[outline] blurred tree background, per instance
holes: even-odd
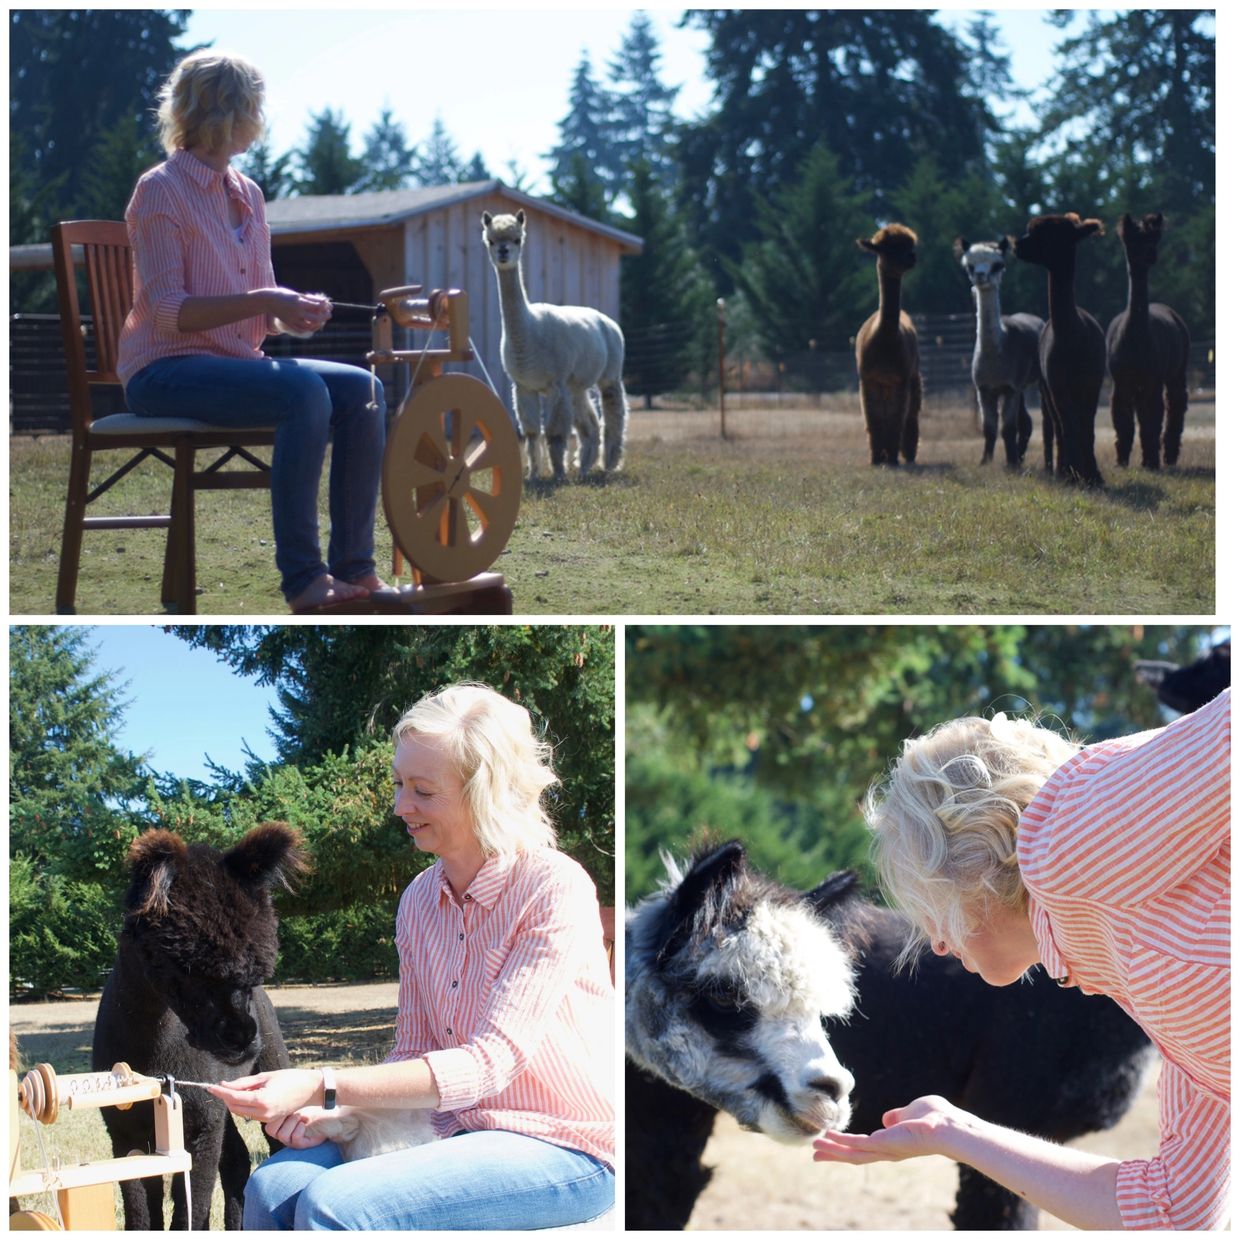
[[[950,718],[968,714],[1023,713],[1091,742],[1159,726],[1174,718],[1133,672],[1136,658],[1187,664],[1206,652],[1219,634],[1209,626],[965,625],[628,626],[626,633],[625,899],[630,904],[652,890],[664,875],[660,848],[682,857],[709,832],[714,839],[743,838],[756,864],[796,887],[811,888],[838,867],[857,867],[870,880],[867,833],[857,808],[866,790],[898,754],[902,741]]]
[[[1212,9],[1046,10],[1044,20],[1056,33],[1051,74],[1032,91],[1016,85],[1002,26],[992,14],[910,9],[684,10],[679,24],[705,33],[710,102],[691,118],[677,117],[655,29],[646,13],[637,10],[608,64],[597,69],[585,52],[568,77],[558,140],[543,156],[551,201],[647,237],[652,252],[622,260],[622,301],[634,392],[681,390],[705,375],[702,340],[715,331],[715,300],[727,298],[730,346],[751,330],[771,363],[785,361],[789,382],[822,383],[822,353],[843,355],[849,384],[848,337],[874,308],[874,269],[853,248],[854,238],[898,218],[920,233],[921,252],[904,294],[911,314],[972,314],[968,285],[950,253],[956,233],[977,241],[1021,232],[1032,214],[1071,211],[1103,220],[1109,233],[1079,266],[1078,300],[1106,323],[1126,302],[1123,250],[1112,234],[1121,214],[1162,211],[1168,220],[1153,292],[1184,315],[1196,342],[1215,334],[1215,23]],[[121,215],[137,171],[159,158],[148,114],[157,84],[184,52],[187,10],[15,10],[10,11],[10,242],[43,241],[56,218]],[[307,99],[304,139],[288,152],[257,146],[238,162],[272,196],[404,188],[490,178],[480,155],[465,159],[441,114],[428,125],[417,104],[385,108],[364,133]],[[1013,263],[1004,281],[1004,309],[1046,313],[1045,275],[1029,264]],[[13,307],[27,312],[54,309],[50,276],[18,273],[12,280]],[[529,172],[510,164],[507,181],[528,192]]]
[[[395,977],[394,917],[400,892],[433,858],[414,849],[391,810],[390,730],[404,710],[429,691],[463,680],[485,683],[529,709],[536,728],[552,742],[559,784],[548,793],[560,847],[590,871],[604,906],[615,903],[614,742],[614,630],[610,625],[463,626],[168,626],[178,638],[216,653],[239,675],[276,687],[279,703],[271,719],[277,757],[266,763],[252,757],[243,772],[213,767],[211,781],[187,780],[151,769],[140,756],[125,752],[112,739],[125,708],[122,687],[95,669],[88,628],[13,626],[10,631],[10,994],[31,997],[99,985],[113,960],[128,846],[143,830],[159,826],[222,849],[260,821],[284,820],[302,832],[314,860],[314,872],[296,891],[276,896],[282,919],[278,981]]]

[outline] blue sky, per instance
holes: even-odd
[[[184,46],[205,43],[243,55],[257,64],[267,79],[270,130],[277,153],[301,144],[309,114],[331,107],[350,121],[354,152],[360,154],[363,136],[388,104],[413,143],[425,139],[438,113],[465,160],[479,150],[492,174],[510,182],[509,161],[514,159],[534,193],[546,191],[543,156],[559,139],[558,125],[568,110],[569,89],[584,50],[589,55],[597,82],[607,84],[607,66],[617,52],[637,9],[443,9],[433,8],[345,9],[310,5],[295,9],[194,9]],[[684,7],[647,9],[662,51],[662,83],[680,87],[676,112],[687,119],[710,106],[711,89],[702,66],[708,39],[701,30],[677,28]],[[1051,71],[1053,42],[1064,36],[1044,22],[1045,9],[996,10],[1018,84],[1031,89],[1041,85]],[[950,27],[968,20],[972,10],[948,10],[939,18]]]
[[[121,727],[114,740],[121,747],[147,756],[151,768],[183,777],[211,780],[203,756],[234,771],[245,768],[244,744],[262,759],[274,757],[274,747],[267,732],[270,722],[268,706],[275,703],[275,692],[238,676],[212,652],[196,648],[151,625],[87,626],[89,644],[96,650],[95,671],[111,671],[127,703]]]

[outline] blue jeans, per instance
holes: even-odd
[[[227,428],[275,427],[271,482],[271,500],[276,562],[285,599],[293,599],[326,572],[350,582],[374,572],[374,520],[385,435],[383,385],[375,384],[376,409],[366,408],[372,399],[370,374],[360,367],[313,359],[291,358],[251,360],[199,355],[159,359],[143,368],[125,385],[129,410],[141,416],[175,416],[198,419]],[[329,486],[330,539],[327,565],[322,561],[318,527],[318,489],[329,438],[333,444]]]
[[[467,1132],[405,1150],[347,1163],[331,1141],[305,1150],[283,1149],[258,1167],[246,1185],[243,1228],[249,1230],[528,1230],[588,1221],[606,1212],[614,1203],[614,1174],[610,1168],[587,1154],[524,1135],[501,1131]]]

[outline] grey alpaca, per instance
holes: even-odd
[[[608,474],[620,471],[623,461],[628,408],[623,381],[625,342],[618,324],[594,308],[529,302],[521,269],[521,255],[526,241],[526,218],[523,209],[513,215],[482,213],[483,239],[497,279],[502,319],[501,358],[511,382],[521,435],[526,477],[536,476],[545,469],[544,446],[549,455],[552,474],[557,481],[565,480],[568,437],[574,426],[580,439],[580,473],[584,478],[594,467],[599,455],[600,419],[592,394],[596,390],[602,407],[603,463]]]
[[[1134,415],[1140,434],[1143,467],[1158,470],[1161,457],[1168,466],[1177,464],[1188,400],[1187,381],[1190,335],[1184,320],[1168,305],[1149,302],[1149,270],[1155,263],[1165,220],[1161,213],[1147,214],[1138,222],[1126,213],[1120,222],[1119,233],[1125,252],[1129,274],[1127,307],[1111,321],[1106,334],[1108,368],[1114,384],[1111,403],[1112,421],[1115,429],[1117,461],[1122,467],[1128,464],[1134,437]]]
[[[1000,286],[1012,240],[1004,235],[995,242],[970,243],[962,236],[956,237],[952,250],[970,282],[977,316],[975,347],[972,360],[972,378],[976,389],[984,439],[983,464],[989,463],[993,458],[998,429],[1002,429],[1007,465],[1013,469],[1021,466],[1032,431],[1032,420],[1026,405],[1025,391],[1039,379],[1038,342],[1044,323],[1040,317],[1025,313],[1002,315],[1000,307]],[[1049,416],[1044,410],[1044,435],[1052,434]]]
[[[141,1074],[213,1083],[290,1065],[273,1007],[261,984],[274,970],[277,948],[277,921],[270,896],[272,885],[287,883],[307,867],[298,835],[283,824],[269,823],[254,828],[224,854],[202,844],[187,845],[176,833],[149,830],[132,843],[128,860],[131,876],[116,960],[99,1002],[91,1058],[96,1071],[124,1061]],[[192,1219],[188,1220],[182,1176],[173,1177],[172,1230],[206,1230],[217,1173],[224,1192],[224,1228],[241,1229],[243,1191],[250,1172],[250,1152],[224,1105],[201,1088],[186,1088],[183,1094],[184,1140],[191,1157]],[[116,1157],[148,1148],[154,1134],[153,1104],[141,1101],[125,1112],[109,1107],[102,1112]],[[123,1181],[121,1188],[127,1230],[163,1229],[163,1179]]]

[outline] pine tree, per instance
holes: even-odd
[[[336,195],[354,192],[363,170],[362,161],[350,153],[350,127],[342,114],[326,107],[320,114],[312,114],[305,145],[298,153],[299,168],[298,189],[300,193],[310,195]]]
[[[612,103],[610,96],[595,80],[588,54],[584,53],[575,71],[569,99],[569,111],[559,123],[560,142],[545,156],[550,163],[549,179],[553,187],[570,185],[575,179],[574,163],[591,171],[602,185],[605,202],[610,206],[616,194],[620,177],[617,154],[609,132]]]
[[[679,88],[663,86],[659,80],[661,54],[651,21],[644,12],[639,11],[634,16],[618,53],[609,64],[612,109],[608,125],[616,159],[623,170],[644,162],[659,185],[669,187],[676,177],[673,144],[674,120],[672,110]]]
[[[121,219],[133,191],[140,174],[160,161],[161,153],[152,139],[141,132],[134,118],[126,114],[101,134],[89,157],[81,179],[81,195],[84,211],[90,218],[107,219]]]
[[[412,179],[417,155],[415,149],[409,145],[404,127],[394,116],[390,107],[385,106],[365,137],[362,170],[358,183],[359,190],[370,191],[404,189]]]
[[[554,202],[587,218],[602,222],[608,221],[610,215],[605,187],[583,152],[575,150],[569,159],[567,177],[552,176],[551,197]]]
[[[640,161],[633,166],[629,196],[634,216],[625,225],[644,240],[641,254],[624,256],[621,266],[621,319],[626,341],[626,385],[630,392],[644,397],[647,409],[653,406],[653,396],[683,387],[698,355],[702,332],[713,327],[713,294],[690,247],[670,196],[658,183],[650,164]]]
[[[146,779],[141,758],[117,748],[111,737],[124,710],[120,689],[109,674],[95,672],[85,630],[73,627],[15,626],[10,630],[10,855],[23,854],[39,868],[73,879],[97,881],[114,873],[134,833],[131,809],[139,803]]]
[[[464,166],[455,142],[448,131],[441,115],[436,114],[431,130],[424,145],[416,156],[416,183],[423,186],[437,186],[461,182]]]
[[[266,201],[271,201],[288,196],[296,188],[296,179],[293,168],[296,153],[288,151],[276,157],[268,137],[263,137],[252,145],[247,151],[236,160],[236,168],[258,185]]]

